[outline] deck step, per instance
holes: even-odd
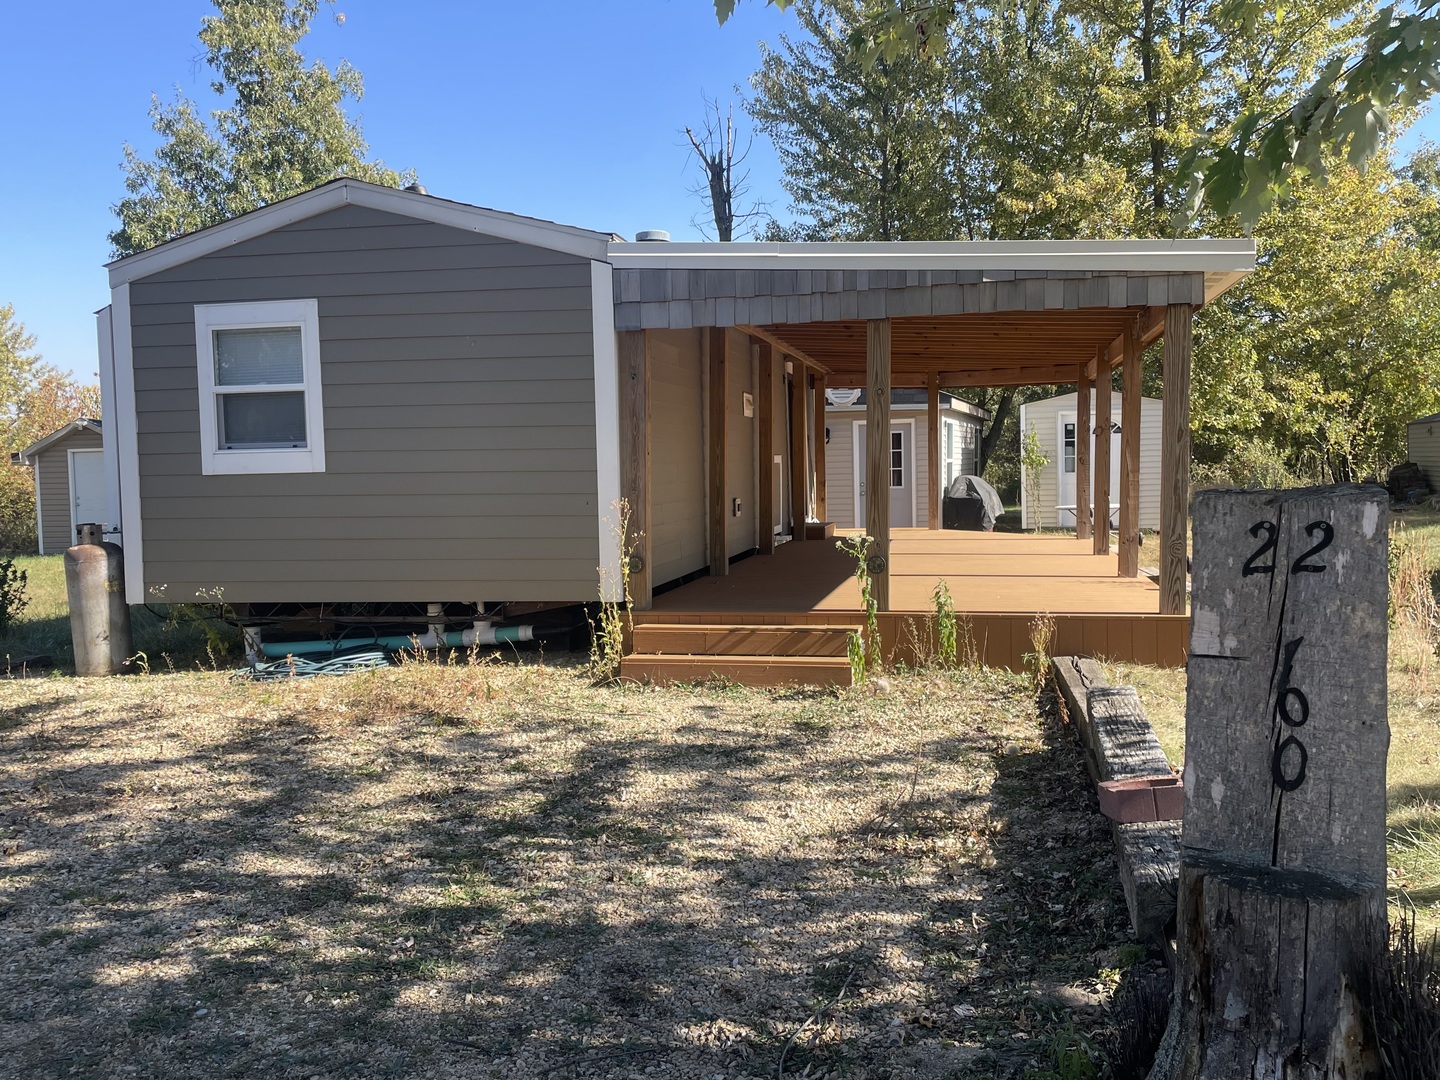
[[[661,655],[650,653],[633,653],[622,658],[621,674],[624,678],[661,684],[698,681],[716,678],[725,679],[745,686],[762,687],[795,685],[852,686],[852,673],[848,660],[844,657],[713,655]]]
[[[633,629],[633,651],[640,654],[739,656],[846,657],[848,636],[859,627],[839,625],[815,625],[811,626],[726,624],[709,625],[652,623],[638,623]]]

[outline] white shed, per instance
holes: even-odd
[[[1440,490],[1440,412],[1413,420],[1407,426],[1407,458],[1419,466],[1432,491]]]
[[[1022,528],[1074,528],[1076,493],[1076,432],[1077,396],[1075,392],[1021,405],[1019,415],[1020,439],[1033,427],[1047,461],[1036,482],[1036,505],[1030,506],[1029,484],[1021,483]],[[1160,512],[1162,401],[1157,398],[1141,398],[1139,527],[1157,531],[1160,527]],[[1121,393],[1112,390],[1111,476],[1110,483],[1112,525],[1118,526],[1119,502]],[[1095,462],[1093,429],[1090,462]],[[1095,416],[1094,394],[1092,390],[1091,417]],[[1092,471],[1091,492],[1095,490]]]
[[[867,407],[863,390],[827,390],[825,437],[827,500],[827,518],[841,529],[864,525],[864,444]],[[928,521],[928,395],[926,389],[900,388],[892,390],[891,417],[891,524],[895,527],[925,527]],[[939,402],[941,438],[940,465],[940,489],[942,493],[952,478],[976,472],[983,422],[990,414],[984,409],[942,391]]]

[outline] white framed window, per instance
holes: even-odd
[[[891,431],[891,474],[890,487],[895,488],[903,488],[905,484],[905,469],[904,436],[901,430],[896,429]]]
[[[195,305],[202,471],[206,474],[324,472],[325,464],[317,300],[312,299]]]
[[[1076,472],[1076,456],[1077,448],[1076,425],[1075,421],[1066,421],[1063,425],[1063,471],[1067,474],[1072,474]]]

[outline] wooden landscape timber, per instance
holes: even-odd
[[[1068,716],[1086,749],[1086,762],[1095,783],[1172,775],[1172,771],[1133,688],[1109,686],[1095,660],[1071,656],[1057,656],[1051,668]],[[1173,964],[1173,941],[1180,857],[1180,822],[1168,820],[1113,825],[1117,861],[1131,923],[1138,939],[1156,948]]]
[[[1194,595],[1187,701],[1185,784],[1187,791],[1177,915],[1176,1000],[1151,1080],[1370,1080],[1381,1075],[1373,1029],[1355,994],[1385,959],[1385,772],[1389,738],[1386,710],[1388,500],[1377,486],[1346,485],[1275,492],[1202,492],[1195,498]]]

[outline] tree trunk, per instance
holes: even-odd
[[[1385,939],[1384,886],[1354,885],[1305,871],[1242,866],[1188,854],[1181,867],[1177,932],[1188,947],[1181,950],[1171,1022],[1149,1080],[1370,1080],[1382,1075],[1372,1029],[1355,989],[1367,986],[1369,962],[1383,951]]]

